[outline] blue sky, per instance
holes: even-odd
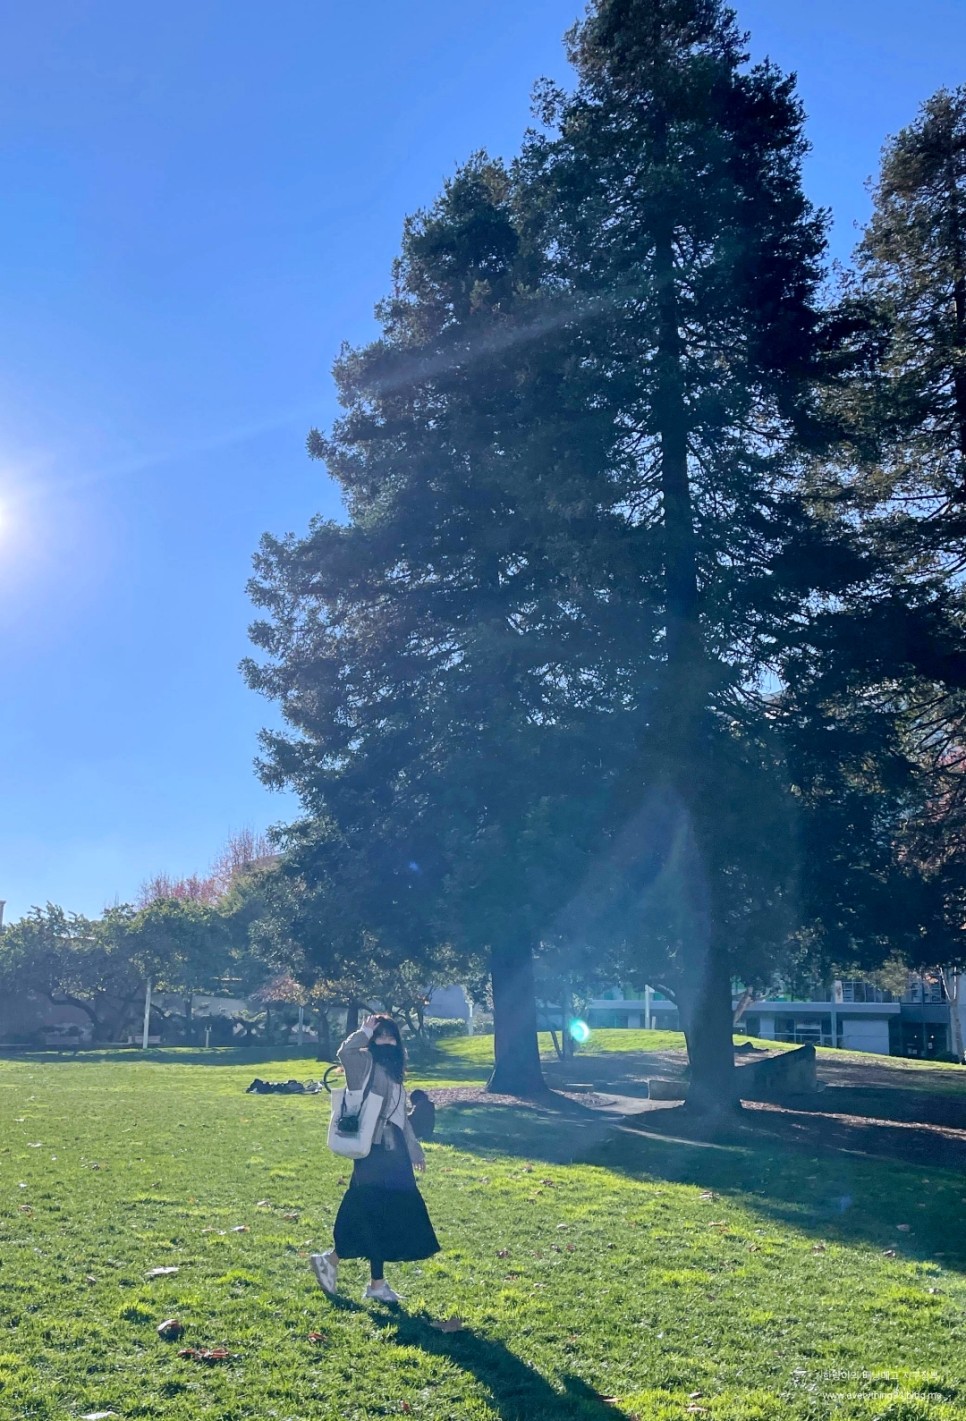
[[[0,888],[9,919],[48,899],[93,914],[155,873],[203,871],[232,830],[286,819],[294,804],[261,788],[252,770],[257,731],[273,711],[246,688],[237,670],[252,612],[243,589],[260,533],[302,529],[313,512],[337,513],[338,501],[322,470],[304,455],[305,432],[335,413],[329,368],[341,342],[366,339],[407,212],[429,202],[458,162],[479,147],[510,157],[528,120],[530,84],[541,74],[567,77],[560,36],[582,8],[572,0],[418,0],[346,6],[331,0],[172,0],[160,7],[119,0],[38,0],[0,6]],[[810,119],[809,195],[835,213],[834,253],[847,257],[869,204],[863,187],[883,143],[937,87],[966,82],[966,5],[957,0],[810,0],[809,5],[750,0],[738,8],[754,53],[796,70]]]

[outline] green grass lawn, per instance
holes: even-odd
[[[174,1421],[310,1421],[391,1416],[582,1421],[785,1421],[952,1421],[966,1416],[966,1185],[957,1171],[762,1140],[695,1141],[625,1126],[579,1112],[472,1104],[442,1110],[423,1188],[444,1249],[435,1260],[386,1270],[406,1301],[400,1310],[362,1305],[363,1265],[344,1265],[344,1300],[330,1305],[308,1272],[307,1253],[327,1245],[347,1169],[324,1146],[325,1105],[317,1098],[245,1096],[251,1076],[317,1075],[313,1060],[239,1063],[238,1053],[169,1052],[148,1061],[111,1056],[0,1062],[0,1418],[63,1421],[97,1412]],[[436,1064],[417,1073],[429,1085],[484,1079],[490,1041],[447,1041]],[[229,1363],[208,1367],[177,1357],[179,1345],[221,1345],[235,1354]],[[155,1327],[175,1315],[187,1326],[182,1344],[162,1342]],[[593,1050],[627,1049],[631,1032],[598,1032]],[[430,1325],[457,1312],[464,1330],[445,1334]],[[922,1067],[896,1065],[919,1090]],[[160,1266],[178,1273],[148,1278]]]

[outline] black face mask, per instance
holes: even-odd
[[[377,1063],[396,1081],[401,1081],[403,1077],[404,1059],[401,1047],[394,1044],[380,1044],[370,1043],[368,1050],[373,1060]]]

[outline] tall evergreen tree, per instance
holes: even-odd
[[[873,194],[873,214],[857,251],[857,289],[879,321],[880,356],[848,390],[845,405],[861,456],[837,472],[833,493],[857,521],[869,552],[884,571],[877,584],[852,610],[855,639],[863,648],[864,700],[900,717],[907,753],[918,769],[917,803],[910,805],[898,841],[904,864],[922,874],[921,913],[930,930],[908,949],[909,960],[918,967],[931,952],[954,964],[962,960],[962,907],[966,865],[963,843],[966,797],[961,769],[966,702],[966,656],[961,649],[966,620],[964,588],[966,520],[966,88],[940,91],[924,104],[914,121],[886,144]]]
[[[344,351],[335,372],[345,414],[327,439],[314,433],[309,444],[345,492],[347,523],[316,523],[306,540],[264,540],[252,592],[271,615],[253,630],[268,659],[247,666],[251,683],[279,700],[294,733],[265,736],[265,776],[296,785],[308,815],[289,837],[296,870],[349,904],[353,928],[402,956],[423,954],[434,943],[489,960],[495,1017],[494,1091],[531,1092],[541,1087],[532,960],[542,932],[581,866],[603,781],[599,718],[623,693],[598,675],[599,644],[620,637],[652,642],[652,612],[638,599],[623,607],[603,594],[627,562],[626,531],[602,452],[610,438],[610,413],[596,410],[580,365],[568,365],[569,333],[552,288],[542,282],[543,256],[521,239],[512,177],[499,165],[478,156],[457,175],[431,210],[407,222],[392,295],[379,310],[383,335],[368,348]],[[594,581],[582,572],[595,548]]]
[[[889,337],[872,412],[879,428],[878,457],[863,467],[861,492],[867,508],[888,514],[895,554],[909,572],[955,575],[964,570],[963,543],[966,536],[966,87],[952,92],[942,90],[924,104],[916,120],[887,144],[873,198],[873,215],[856,254],[864,292],[872,298],[886,321]]]
[[[637,657],[651,663],[631,681],[635,748],[612,803],[610,845],[596,875],[612,877],[611,909],[622,904],[626,936],[663,959],[661,975],[678,993],[691,1063],[690,1104],[702,1110],[735,1100],[730,981],[746,944],[769,924],[776,947],[786,929],[794,886],[786,776],[761,692],[778,668],[790,632],[817,594],[839,591],[862,573],[835,525],[812,519],[798,487],[802,451],[824,437],[814,397],[830,338],[819,309],[825,222],[802,193],[803,117],[792,80],[767,63],[750,67],[733,12],[718,0],[600,0],[568,39],[579,82],[573,95],[544,88],[542,115],[550,132],[530,139],[522,162],[540,241],[580,324],[583,364],[612,420],[606,463],[634,542],[642,597],[655,596],[661,635]]]

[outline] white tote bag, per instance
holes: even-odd
[[[383,1096],[373,1093],[369,1088],[372,1071],[363,1089],[351,1090],[344,1088],[333,1089],[331,1093],[331,1111],[327,1139],[328,1146],[335,1154],[352,1159],[365,1158],[371,1150],[374,1134],[384,1100]]]

